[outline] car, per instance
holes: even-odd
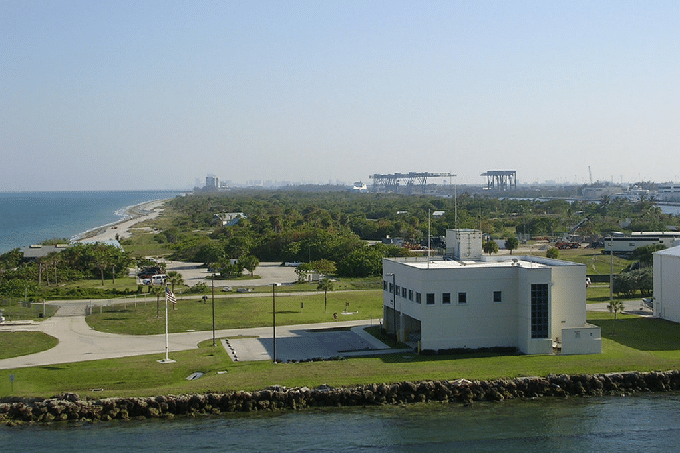
[[[230,292],[232,291],[232,287],[230,286],[225,286],[221,288],[221,291],[226,292]]]
[[[154,266],[152,267],[146,267],[141,270],[137,275],[139,278],[144,279],[152,278],[155,275],[163,274],[163,270],[158,266]]]
[[[160,275],[154,275],[149,278],[143,278],[141,281],[143,285],[163,285],[165,284],[167,279],[167,275],[163,274],[158,274]]]

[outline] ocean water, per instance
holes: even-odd
[[[496,452],[510,453],[561,452],[673,452],[680,443],[680,400],[677,394],[648,394],[644,396],[522,400],[478,404],[468,407],[444,404],[315,410],[258,415],[224,416],[207,418],[97,423],[62,423],[15,427],[0,426],[0,452],[33,451],[62,452],[117,452],[123,449],[151,452],[210,451],[243,452]]]
[[[181,193],[177,192],[156,191],[94,191],[90,192],[8,192],[0,193],[0,254],[16,248],[21,248],[53,238],[72,238],[89,230],[125,219],[127,207],[150,201],[173,198]]]

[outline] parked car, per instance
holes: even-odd
[[[165,284],[167,279],[167,275],[163,274],[158,274],[160,275],[154,275],[149,278],[146,278],[142,279],[142,284],[147,285],[163,285]]]
[[[155,275],[163,274],[163,268],[162,270],[160,266],[156,266],[152,267],[147,267],[142,269],[137,275],[140,279],[149,279],[153,277]]]

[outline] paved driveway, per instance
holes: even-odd
[[[42,322],[17,325],[0,325],[0,331],[41,331],[59,339],[58,345],[49,350],[30,355],[0,360],[0,369],[10,369],[33,366],[42,366],[100,359],[152,354],[165,355],[165,334],[144,336],[112,334],[93,330],[85,321],[84,311],[87,301],[79,302],[71,301],[62,305],[56,315]],[[326,358],[342,355],[352,355],[352,351],[367,354],[369,350],[385,353],[388,347],[363,331],[363,327],[370,325],[370,321],[360,320],[277,327],[277,358],[281,360],[301,360],[319,357]],[[273,360],[273,331],[272,326],[246,329],[224,329],[215,332],[216,338],[227,338],[230,342],[223,342],[232,359],[241,361],[250,360]],[[212,330],[169,334],[169,352],[196,349],[199,343],[212,338]],[[344,331],[340,328],[352,328],[362,326],[352,331]]]

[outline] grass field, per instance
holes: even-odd
[[[276,316],[278,325],[302,324],[333,321],[333,313],[339,313],[340,320],[373,319],[382,318],[382,291],[373,290],[369,291],[329,292],[327,310],[324,311],[324,293],[312,295],[278,294],[276,298]],[[102,308],[102,314],[97,311],[86,318],[89,325],[96,330],[107,332],[140,335],[164,333],[164,298],[159,298],[157,307],[155,296],[143,303],[122,305]],[[215,316],[217,329],[245,328],[273,325],[272,297],[265,296],[253,297],[232,297],[215,298]],[[179,299],[176,310],[169,309],[169,332],[184,332],[188,330],[212,330],[212,306],[210,297],[205,304],[199,295],[189,298]],[[349,315],[340,314],[348,308]]]
[[[609,255],[600,253],[602,249],[576,249],[572,250],[559,250],[559,259],[585,264],[587,267],[586,273],[592,275],[609,275],[611,268],[611,258]],[[615,256],[614,257],[613,269],[614,274],[618,274],[623,269],[631,264],[631,261]]]
[[[22,356],[37,353],[55,347],[58,343],[57,339],[41,332],[0,332],[0,359]]]
[[[223,348],[210,346],[210,341],[201,345],[200,349],[174,353],[175,364],[158,364],[156,360],[162,358],[163,354],[0,371],[0,397],[11,394],[7,376],[12,372],[16,377],[14,396],[48,396],[67,391],[74,391],[84,396],[98,397],[115,396],[141,396],[216,391],[253,390],[276,384],[292,387],[299,386],[315,387],[323,383],[334,386],[341,386],[366,383],[398,382],[406,380],[481,379],[508,378],[556,373],[570,374],[680,369],[680,325],[661,320],[620,314],[616,322],[610,313],[589,313],[589,321],[601,326],[603,335],[603,354],[580,356],[526,356],[483,354],[473,354],[453,356],[419,356],[415,354],[396,354],[376,357],[296,364],[272,364],[268,362],[231,362]],[[184,378],[197,370],[207,374],[200,379],[190,382]],[[104,389],[95,393],[91,389]]]

